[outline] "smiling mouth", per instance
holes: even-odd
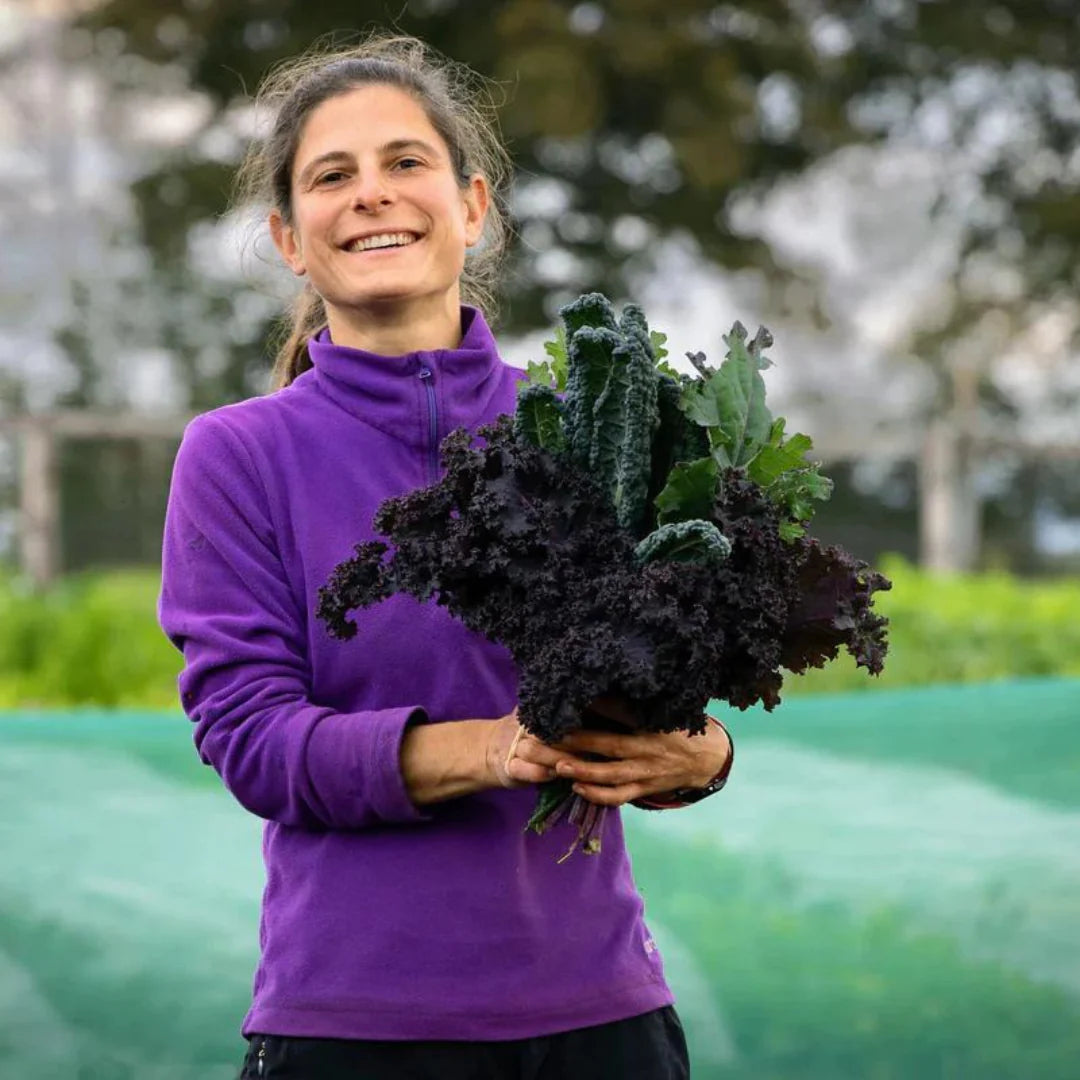
[[[359,239],[345,246],[344,250],[349,253],[360,253],[369,254],[375,252],[395,251],[412,246],[423,237],[410,232],[393,232]]]

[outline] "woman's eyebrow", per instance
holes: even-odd
[[[389,141],[379,148],[379,153],[383,155],[407,149],[416,149],[433,157],[437,157],[438,153],[435,148],[420,138],[402,138]],[[301,183],[305,182],[318,167],[332,161],[351,160],[352,154],[344,150],[332,150],[320,155],[307,164],[300,174],[299,179]]]
[[[406,149],[417,149],[426,154],[437,157],[439,152],[431,145],[420,138],[400,138],[384,144],[380,149],[381,153],[391,153]]]

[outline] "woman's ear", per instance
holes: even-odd
[[[465,227],[466,245],[470,247],[478,243],[482,235],[490,200],[489,186],[483,175],[478,173],[471,177],[468,188],[463,192],[463,201],[465,213]]]
[[[274,209],[270,212],[268,224],[273,242],[287,265],[298,276],[303,276],[306,272],[306,267],[294,227],[286,222],[279,210]]]

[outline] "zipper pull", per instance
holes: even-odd
[[[260,1077],[264,1075],[264,1070],[266,1051],[266,1044],[265,1040],[261,1040],[260,1046],[257,1057],[257,1073]]]
[[[420,370],[418,374],[420,379],[426,379],[432,377],[432,372],[428,367],[424,366]]]

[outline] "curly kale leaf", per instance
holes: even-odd
[[[356,623],[347,617],[349,612],[388,598],[396,591],[392,578],[387,574],[384,559],[389,547],[381,541],[369,541],[354,546],[354,557],[341,563],[334,568],[327,583],[318,590],[317,617],[325,622],[331,635],[342,640],[349,640],[357,634]]]
[[[790,611],[784,638],[783,665],[793,673],[801,673],[809,667],[819,667],[836,658],[841,647],[846,648],[857,664],[875,675],[881,673],[887,648],[886,619],[871,610],[874,592],[891,590],[891,582],[838,546],[823,547],[815,540],[804,539],[798,554],[800,588],[797,601]]]

